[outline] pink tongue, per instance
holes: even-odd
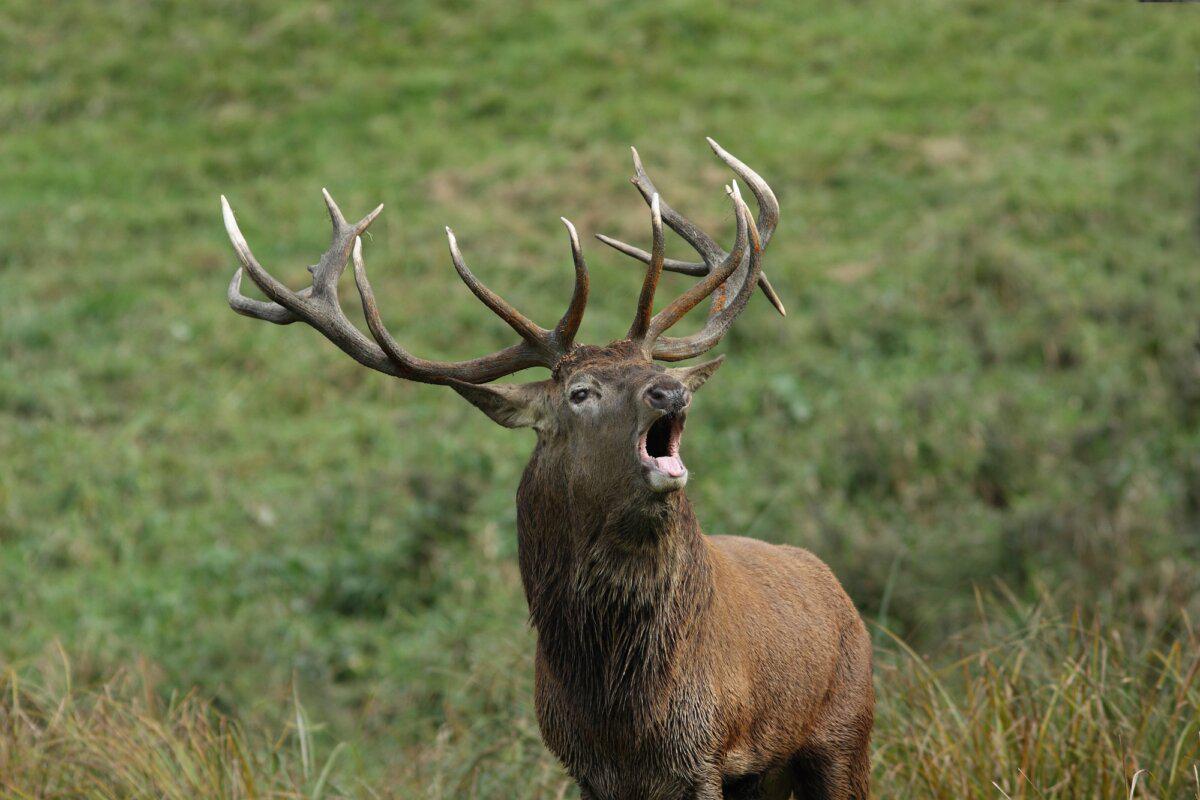
[[[685,471],[683,463],[679,457],[675,456],[665,456],[656,458],[656,464],[659,469],[672,477],[679,477],[683,475]]]

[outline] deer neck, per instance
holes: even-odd
[[[536,456],[525,472],[518,494],[520,568],[533,626],[538,630],[539,650],[548,668],[580,695],[607,707],[625,700],[636,703],[649,690],[671,680],[677,656],[710,602],[712,582],[709,550],[685,493],[593,501],[572,492],[561,471],[539,463]]]

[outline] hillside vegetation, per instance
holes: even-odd
[[[263,265],[298,289],[328,240],[322,185],[354,216],[386,202],[364,250],[390,330],[419,355],[466,358],[507,345],[511,333],[456,283],[441,228],[452,224],[473,271],[543,325],[557,318],[571,290],[570,257],[559,214],[580,227],[593,278],[582,339],[603,343],[626,330],[640,275],[590,234],[646,242],[646,208],[628,182],[632,143],[669,201],[726,241],[734,227],[721,187],[730,177],[703,142],[709,134],[772,182],[784,214],[764,264],[790,313],[782,319],[758,296],[720,348],[729,361],[696,401],[685,443],[692,499],[705,529],[807,546],[830,563],[875,630],[878,666],[877,790],[882,797],[1111,798],[1142,797],[1198,797],[1197,615],[1200,611],[1200,288],[1195,246],[1200,11],[1186,4],[918,2],[591,3],[45,2],[10,0],[0,8],[0,534],[0,661],[10,674],[0,705],[0,796],[575,797],[575,791],[539,741],[531,704],[531,635],[516,567],[513,493],[533,440],[499,428],[447,391],[370,374],[303,326],[276,327],[234,316],[223,297],[235,261],[220,222],[218,194],[226,194]],[[690,279],[671,275],[660,294],[682,291]]]

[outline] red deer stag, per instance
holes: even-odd
[[[870,742],[874,706],[870,644],[858,612],[826,565],[803,549],[736,537],[703,535],[683,489],[689,477],[679,449],[692,394],[714,374],[722,358],[687,367],[665,368],[655,363],[697,357],[720,342],[758,285],[783,312],[761,269],[762,253],[778,221],[778,204],[769,186],[752,170],[709,139],[712,149],[755,193],[760,213],[755,222],[734,181],[728,188],[736,218],[736,236],[729,252],[662,201],[634,152],[635,184],[651,207],[652,247],[650,253],[603,236],[602,241],[648,265],[632,324],[625,338],[600,347],[574,343],[588,297],[588,275],[575,229],[565,218],[574,260],[575,286],[569,306],[553,329],[541,328],[481,283],[467,267],[448,228],[451,261],[468,288],[518,334],[519,342],[486,357],[454,362],[424,360],[403,349],[384,326],[363,263],[360,237],[383,207],[350,224],[326,191],[325,199],[333,225],[332,243],[312,272],[312,286],[295,293],[261,268],[222,197],[225,224],[241,264],[229,287],[228,300],[237,313],[279,324],[305,321],[361,364],[397,378],[449,386],[500,425],[535,429],[536,446],[516,493],[520,571],[537,640],[535,706],[544,741],[577,780],[584,799],[766,797],[867,798]],[[372,342],[347,319],[338,302],[337,279],[351,260]],[[655,315],[654,292],[664,268],[702,278]],[[706,321],[700,331],[682,338],[663,335],[684,315],[715,292]],[[663,220],[701,255],[699,263],[664,258]],[[549,368],[550,379],[523,384],[487,384],[528,367]],[[248,299],[239,290],[243,269],[271,301]]]

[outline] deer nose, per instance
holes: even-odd
[[[690,401],[690,393],[680,382],[659,382],[652,385],[645,390],[645,400],[653,408],[669,413],[676,413],[686,408]]]

